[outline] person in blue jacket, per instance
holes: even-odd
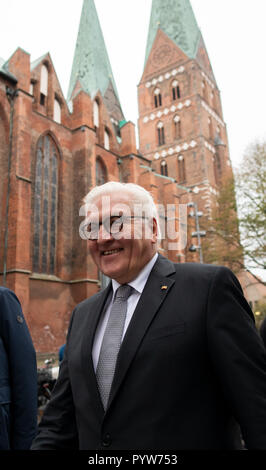
[[[59,364],[61,364],[62,360],[63,360],[65,348],[66,344],[63,344],[59,349],[58,358],[59,356]]]
[[[30,334],[23,315],[20,303],[14,292],[4,287],[0,287],[0,450],[24,450],[29,449],[36,433],[37,421],[37,376],[36,355]]]

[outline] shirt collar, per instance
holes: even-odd
[[[146,283],[150,273],[158,257],[158,253],[156,253],[152,258],[144,267],[135,279],[128,283],[130,286],[134,288],[137,292],[141,294],[144,289]],[[120,287],[121,283],[120,285],[116,280],[112,279],[113,294],[114,293],[115,295],[116,290]]]

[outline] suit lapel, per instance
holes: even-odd
[[[152,321],[176,280],[167,277],[176,272],[173,263],[159,255],[158,259],[154,266],[148,279],[143,292],[140,298],[133,316],[121,346],[118,357],[116,371],[112,385],[108,407],[110,406],[138,349],[144,336]]]
[[[95,410],[98,414],[101,418],[104,412],[98,388],[96,376],[95,374],[92,356],[92,350],[95,333],[98,323],[102,313],[109,294],[111,289],[111,282],[108,287],[100,293],[94,303],[90,306],[89,313],[84,333],[82,345],[82,363],[85,374],[84,375],[93,401],[96,405]]]

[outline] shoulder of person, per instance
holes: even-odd
[[[211,280],[218,276],[222,278],[229,278],[234,279],[235,277],[234,273],[230,269],[225,266],[219,265],[214,265],[202,263],[184,262],[186,263],[175,263],[170,260],[162,255],[160,253],[158,259],[155,265],[155,270],[159,270],[168,271],[168,274],[174,274],[178,277],[182,276],[183,277],[193,279],[191,278],[196,278],[207,279]]]
[[[13,293],[14,292],[9,289],[5,287],[1,286],[0,287],[0,295],[4,295]]]
[[[26,331],[27,327],[20,302],[15,293],[11,290],[7,288],[0,286],[0,330],[2,335],[4,331],[13,331],[19,332]]]
[[[192,263],[180,263],[174,264],[177,273],[181,272],[183,273],[187,273],[192,275],[205,274],[210,276],[214,276],[218,273],[231,274],[233,275],[232,271],[228,268],[224,266],[207,264],[195,263],[190,262]]]
[[[176,279],[182,277],[182,279],[190,281],[198,281],[201,285],[203,284],[207,285],[207,283],[220,282],[227,284],[234,284],[240,287],[239,281],[236,276],[228,267],[219,265],[215,265],[196,263],[182,263],[178,264],[175,264],[176,274]]]
[[[19,300],[14,292],[8,288],[1,286],[0,287],[0,302],[2,298],[4,300],[9,300],[13,302],[15,302],[14,301],[20,305],[20,304]]]

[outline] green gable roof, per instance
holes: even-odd
[[[93,98],[99,90],[103,97],[108,93],[110,101],[110,89],[112,89],[116,103],[113,103],[122,113],[117,90],[104,40],[95,5],[93,0],[84,0],[79,29],[72,69],[68,94],[68,100],[70,100],[74,88],[78,79],[84,91],[85,91]]]
[[[6,61],[2,58],[0,56],[0,74],[6,77],[12,81],[12,82],[17,83],[17,79],[13,74],[9,72],[8,67],[8,61]]]
[[[147,44],[146,48],[145,65],[152,48],[158,29],[159,28],[190,58],[195,58],[197,52],[197,48],[201,34],[189,0],[153,0]]]
[[[31,71],[35,69],[44,59],[49,53],[47,53],[37,59],[35,61],[31,62],[31,67],[30,65]]]

